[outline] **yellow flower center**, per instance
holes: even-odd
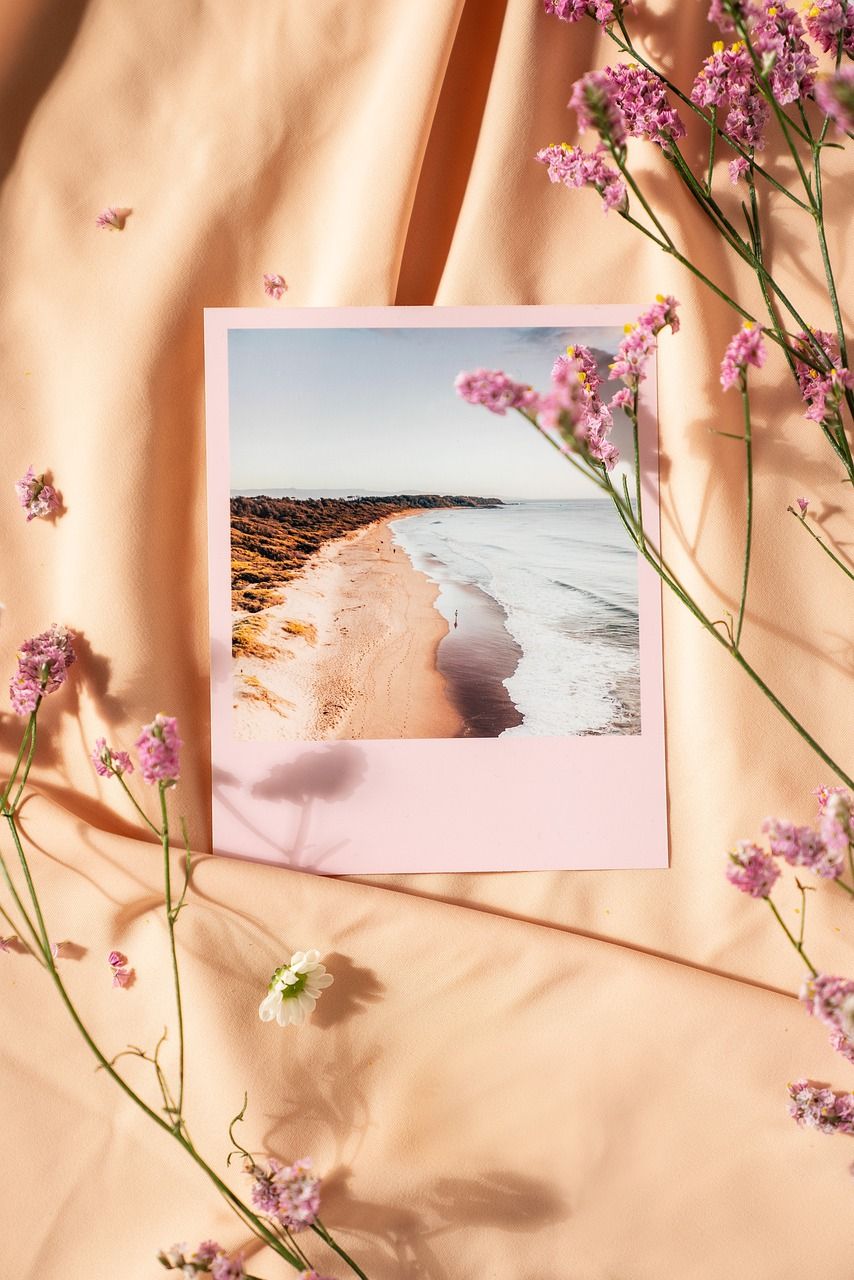
[[[634,323],[628,323],[623,325],[623,330],[625,334],[629,334],[635,330],[636,326]]]
[[[723,41],[719,40],[714,42],[713,41],[712,50],[713,48],[713,53],[718,54],[723,52],[725,46]]]

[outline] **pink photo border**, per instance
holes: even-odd
[[[639,562],[639,596],[642,733],[627,736],[298,743],[254,743],[234,739],[231,729],[232,684],[230,598],[228,335],[231,329],[355,327],[617,327],[636,318],[642,306],[383,307],[287,309],[206,309],[205,330],[211,670],[212,813],[214,852],[328,874],[358,874],[565,869],[665,868],[668,862],[660,583],[647,564]],[[647,528],[658,529],[658,459],[654,371],[642,386],[641,459]]]

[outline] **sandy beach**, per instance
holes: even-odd
[[[239,653],[234,660],[234,727],[237,738],[305,740],[422,738],[453,738],[462,732],[463,721],[450,700],[445,679],[436,666],[437,649],[449,626],[434,607],[439,588],[415,568],[404,551],[394,543],[387,524],[409,513],[400,512],[326,544],[310,557],[301,576],[283,586],[284,602],[249,616],[256,653]],[[236,611],[234,623],[248,616]]]

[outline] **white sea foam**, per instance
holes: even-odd
[[[546,735],[608,733],[619,720],[626,732],[627,709],[636,711],[639,704],[637,562],[609,501],[584,500],[569,502],[520,502],[487,509],[459,509],[431,512],[393,522],[393,535],[417,566],[441,587],[453,584],[478,586],[503,608],[506,629],[522,651],[515,671],[504,683],[524,722],[504,732]],[[452,612],[440,593],[437,605],[452,623]]]

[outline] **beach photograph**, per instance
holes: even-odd
[[[637,558],[613,508],[519,414],[494,415],[460,401],[453,382],[461,369],[494,368],[541,389],[548,385],[553,359],[575,343],[590,346],[604,377],[623,332],[613,328],[398,328],[232,329],[228,336],[233,736],[251,742],[629,735],[641,733]],[[613,437],[623,455],[618,470],[634,466],[630,424],[615,410]],[[603,399],[620,384],[604,382]]]

